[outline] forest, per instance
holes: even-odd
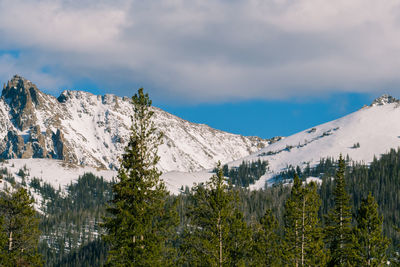
[[[37,184],[35,189],[41,192],[47,199],[45,208],[47,216],[40,217],[40,230],[44,238],[39,244],[39,251],[46,266],[101,266],[105,264],[109,247],[101,238],[102,229],[100,223],[106,214],[106,206],[112,197],[112,187],[115,181],[108,182],[101,178],[89,173],[78,178],[77,182],[68,186],[68,195],[64,196],[57,190],[45,183],[35,180],[31,182]],[[327,225],[327,215],[334,206],[334,194],[335,182],[334,178],[338,169],[338,160],[329,159],[321,159],[319,164],[311,168],[306,168],[301,172],[295,168],[290,168],[287,172],[279,174],[283,181],[274,186],[261,190],[251,191],[245,187],[232,185],[229,189],[232,195],[232,203],[237,206],[249,231],[254,241],[258,243],[257,234],[267,213],[273,218],[275,229],[276,236],[285,239],[285,218],[286,214],[285,205],[290,198],[292,189],[291,185],[286,183],[289,175],[298,176],[304,187],[304,179],[309,176],[321,178],[321,183],[315,185],[320,204],[316,214],[321,228]],[[400,242],[400,235],[397,231],[399,224],[400,205],[399,196],[395,193],[400,191],[400,150],[391,150],[389,153],[382,155],[380,159],[375,159],[369,166],[352,162],[348,159],[344,159],[345,165],[344,179],[346,191],[349,197],[349,204],[351,215],[351,227],[355,229],[357,222],[357,215],[363,200],[367,198],[370,191],[378,205],[379,214],[383,219],[382,226],[383,234],[390,242],[385,253],[385,258],[395,264]],[[177,258],[185,258],[183,252],[179,252],[183,247],[185,225],[191,220],[194,197],[194,192],[191,188],[187,188],[179,195],[169,196],[167,202],[175,208],[178,215],[178,222],[175,232],[179,234],[173,238],[173,246],[177,251]],[[250,266],[264,266],[246,262]]]

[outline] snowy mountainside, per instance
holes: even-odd
[[[270,185],[276,182],[273,178],[281,172],[285,170],[290,166],[305,168],[308,164],[312,167],[318,164],[321,158],[325,158],[329,157],[338,158],[340,154],[345,156],[349,155],[352,160],[369,164],[375,156],[379,158],[381,154],[388,152],[392,148],[397,149],[400,145],[400,101],[391,96],[383,95],[373,101],[371,105],[365,106],[359,110],[336,120],[319,125],[305,130],[293,135],[277,141],[257,152],[243,158],[228,163],[228,167],[237,167],[244,161],[252,162],[257,160],[268,161],[268,168],[267,173],[260,178],[257,182],[249,187],[253,189],[257,189],[264,188],[266,183]],[[206,181],[212,174],[203,172],[187,173],[178,172],[180,173],[168,173],[163,176],[167,184],[172,188],[180,184],[191,186],[191,183],[197,183]],[[309,177],[309,180],[320,182],[317,177]]]
[[[97,167],[112,170],[119,166],[118,158],[122,153],[129,134],[131,123],[132,108],[130,98],[111,95],[102,96],[80,91],[65,91],[57,98],[42,92],[31,82],[16,74],[3,88],[0,107],[0,158],[9,159],[20,158],[24,159],[35,158],[47,158],[61,160],[78,165]],[[164,172],[173,171],[193,172],[214,167],[218,161],[225,163],[246,156],[259,150],[277,139],[267,140],[256,137],[245,137],[213,129],[206,125],[191,123],[157,108],[153,107],[155,113],[154,120],[157,128],[165,133],[164,144],[159,147],[160,162],[158,168]]]
[[[266,160],[269,164],[267,173],[258,180],[251,188],[256,189],[264,187],[266,183],[270,184],[274,182],[272,178],[291,165],[304,168],[307,164],[314,166],[319,163],[321,158],[332,157],[337,158],[339,154],[348,155],[352,160],[367,163],[371,162],[374,156],[378,157],[392,148],[399,148],[400,142],[400,101],[388,96],[382,96],[374,101],[370,106],[366,106],[355,112],[333,121],[316,126],[270,144],[266,147],[250,155],[227,163],[231,167],[237,167],[244,161]],[[13,173],[17,173],[18,169],[27,164],[32,176],[40,177],[58,189],[59,185],[64,186],[84,173],[90,171],[109,180],[117,173],[112,170],[102,171],[98,169],[87,167],[71,168],[62,161],[58,161],[57,166],[54,160],[44,159],[13,159],[3,166],[9,168],[14,165],[11,169]],[[206,182],[213,174],[206,170],[194,172],[177,171],[165,172],[162,177],[171,193],[178,193],[181,186],[191,186],[195,183]],[[54,170],[59,170],[65,174],[55,179]],[[167,140],[165,146],[174,147]],[[161,115],[157,115],[156,120],[161,120]],[[175,131],[175,135],[181,134]],[[156,123],[167,123],[165,121]],[[159,149],[162,154],[163,149]],[[168,129],[167,125],[163,127]]]
[[[369,163],[373,160],[374,156],[378,157],[382,154],[387,152],[392,148],[397,149],[400,145],[400,101],[388,95],[384,95],[374,100],[372,104],[339,119],[316,126],[285,138],[253,154],[228,164],[230,167],[237,166],[243,161],[265,160],[269,162],[269,171],[250,187],[255,189],[264,187],[266,182],[270,184],[274,182],[271,178],[278,174],[289,166],[299,166],[303,168],[308,164],[314,166],[323,158],[331,157],[336,158],[341,154],[344,156],[348,155],[354,161]]]

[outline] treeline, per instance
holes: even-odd
[[[389,153],[382,155],[380,159],[375,159],[370,166],[359,164],[346,160],[345,176],[346,191],[350,195],[349,204],[352,216],[351,225],[356,226],[356,216],[361,204],[361,200],[367,198],[370,191],[379,205],[379,212],[384,218],[383,223],[384,235],[393,241],[387,255],[394,255],[399,243],[399,236],[396,231],[400,221],[398,217],[400,212],[398,195],[400,183],[400,151],[392,150]],[[275,186],[263,190],[251,191],[244,188],[234,187],[236,204],[243,215],[245,222],[249,225],[259,222],[264,215],[266,210],[270,210],[280,226],[284,226],[285,204],[290,195],[291,187],[278,182]],[[318,219],[322,224],[326,224],[326,215],[334,206],[333,192],[335,185],[334,177],[338,167],[338,161],[331,159],[321,159],[320,163],[306,172],[307,168],[300,172],[294,168],[293,176],[298,174],[301,181],[309,176],[320,177],[322,181],[321,185],[316,187],[321,201],[321,205],[318,211]],[[106,257],[104,243],[89,242],[81,245],[77,243],[71,245],[77,248],[70,253],[76,255],[81,254],[80,262],[90,262],[91,266],[100,266],[88,258],[93,254],[98,256],[103,264]],[[185,226],[189,221],[189,208],[192,204],[190,189],[185,192],[178,196],[169,196],[169,202],[173,203],[179,200],[176,208],[179,215],[179,221],[178,232],[182,232]],[[63,256],[54,256],[56,260],[47,258],[48,266],[55,266],[70,257],[68,250],[64,250]],[[105,181],[90,174],[85,176],[94,178],[99,184],[104,183],[103,188],[107,188],[105,194],[111,196],[112,192],[111,185]],[[78,179],[77,187],[81,187],[82,192],[90,192],[93,183],[81,183]],[[283,236],[284,232],[282,228],[277,228],[278,236]],[[65,230],[56,232],[61,236],[68,235]],[[180,237],[175,239],[174,244],[178,244],[182,241]],[[96,199],[96,195],[90,193],[88,199]],[[70,224],[69,220],[64,216],[64,225]],[[84,246],[90,243],[93,251]],[[50,206],[58,201],[49,201],[48,205]],[[49,249],[40,249],[44,255]],[[104,209],[99,217],[100,218],[106,214]],[[48,233],[54,231],[49,227]],[[54,217],[60,216],[55,212]],[[56,249],[51,252],[57,254]],[[84,227],[76,227],[81,230]],[[84,254],[88,259],[84,260]],[[78,252],[82,248],[83,252]],[[60,211],[65,209],[57,209]]]
[[[268,161],[262,161],[259,159],[256,161],[250,162],[244,161],[237,167],[229,168],[226,164],[222,166],[223,175],[229,178],[229,182],[237,186],[247,187],[251,184],[253,184],[258,180],[259,180],[261,176],[265,174],[268,168]],[[212,171],[217,172],[217,168]]]
[[[304,184],[296,173],[291,187],[276,186],[268,191],[278,198],[277,202],[260,191],[250,192],[240,191],[223,183],[223,173],[213,177],[207,184],[194,187],[187,196],[187,217],[184,223],[182,240],[183,246],[179,246],[182,266],[193,264],[198,267],[203,263],[208,266],[385,266],[389,258],[392,264],[397,263],[396,254],[388,255],[389,240],[382,232],[382,218],[378,213],[378,206],[371,193],[362,199],[358,209],[353,213],[350,204],[350,198],[345,185],[345,163],[341,159],[333,184],[333,204],[327,213],[320,217],[321,200],[315,183]],[[264,202],[271,208],[253,206]],[[258,211],[264,209],[264,214],[260,217]],[[280,223],[274,214],[278,214]],[[252,201],[256,197],[261,200]],[[247,211],[247,215],[241,211]]]
[[[104,180],[103,177],[97,177],[91,173],[86,173],[77,179],[76,183],[72,183],[66,187],[64,192],[60,189],[56,190],[50,185],[35,178],[30,182],[31,187],[42,196],[43,200],[42,210],[44,214],[40,216],[40,229],[42,233],[42,240],[40,244],[40,251],[44,257],[45,266],[101,266],[104,262],[107,249],[105,244],[100,239],[101,234],[104,232],[100,226],[101,219],[105,214],[106,206],[112,198],[112,187],[113,181],[109,182]],[[79,261],[79,265],[74,264]]]
[[[76,183],[70,183],[63,192],[60,188],[56,190],[49,184],[37,178],[26,180],[22,168],[17,175],[21,177],[21,182],[17,183],[15,178],[4,168],[2,172],[4,182],[11,183],[4,186],[5,190],[0,193],[0,266],[100,266],[104,264],[108,246],[99,238],[103,232],[100,224],[105,213],[106,206],[112,198],[112,187],[113,181],[109,182],[90,173],[85,174],[77,179]],[[34,201],[32,193],[41,200],[41,204],[35,207],[40,209],[39,214],[34,207]],[[25,190],[27,181],[32,192]]]
[[[229,265],[239,259],[249,265],[257,266],[256,262],[260,261],[262,257],[256,255],[264,246],[269,247],[265,240],[275,240],[276,244],[271,246],[276,254],[274,261],[281,264],[290,256],[284,254],[291,249],[280,246],[279,244],[289,244],[287,240],[289,225],[289,213],[287,209],[300,201],[292,199],[295,194],[298,198],[300,193],[294,193],[293,188],[301,189],[303,193],[314,195],[308,200],[314,199],[314,205],[307,202],[307,207],[314,206],[314,218],[319,224],[319,235],[323,236],[326,232],[323,228],[328,225],[327,219],[322,212],[324,201],[328,211],[334,207],[334,201],[325,201],[324,198],[335,200],[331,197],[335,188],[335,181],[331,179],[323,179],[322,185],[318,188],[315,184],[306,185],[299,180],[294,184],[301,184],[293,187],[278,184],[265,190],[251,191],[238,187],[222,184],[218,187],[223,189],[225,196],[229,201],[214,198],[223,196],[222,192],[216,194],[215,175],[213,184],[211,180],[208,184],[196,186],[182,195],[169,197],[168,205],[174,205],[179,215],[179,223],[176,228],[179,235],[170,237],[171,249],[175,251],[173,264],[185,266],[190,264],[195,265],[194,257],[199,257],[198,261],[202,261],[202,256],[196,253],[201,245],[201,236],[209,236],[203,232],[197,234],[196,229],[204,229],[209,225],[213,225],[213,221],[206,222],[215,217],[208,203],[225,203],[226,207],[225,218],[228,223],[225,227],[230,234],[224,242],[227,248],[223,252],[227,260],[231,257]],[[42,237],[50,237],[39,247],[45,266],[102,266],[106,260],[108,248],[98,234],[102,231],[98,223],[105,214],[105,210],[94,210],[104,206],[111,197],[113,184],[91,174],[86,174],[79,178],[76,184],[68,185],[67,190],[68,194],[64,196],[49,185],[33,178],[32,182],[43,186],[35,186],[38,192],[42,189],[48,214],[41,218]],[[375,179],[351,178],[353,173],[359,173],[362,165],[354,164],[345,167],[346,192],[350,192],[350,186],[357,192],[363,192],[361,199],[368,199],[368,195],[364,192],[365,188],[369,189],[376,185]],[[395,166],[400,157],[400,151],[393,151],[370,164],[376,170],[380,166]],[[349,201],[352,234],[356,235],[357,215],[362,202],[359,203],[358,208],[353,209],[354,203],[353,197],[359,194],[351,194]],[[87,228],[87,222],[95,220],[98,218],[97,226],[91,230],[92,239],[67,238],[74,235],[83,236],[81,230]],[[82,211],[81,216],[87,216],[88,220],[82,219],[78,221],[76,216],[67,216],[68,210]],[[324,238],[321,252],[329,255]],[[58,229],[56,225],[76,225],[77,227]],[[387,252],[386,257],[394,262],[392,255]],[[229,249],[230,244],[239,244],[241,241],[243,246],[236,245]],[[338,165],[337,161],[332,161],[336,171]],[[373,193],[377,200],[382,198]],[[359,179],[357,183],[351,184],[355,179]],[[394,234],[396,227],[390,227]],[[397,214],[396,210],[392,210],[391,214]],[[201,216],[205,217],[207,221],[202,221]],[[50,227],[50,218],[54,219]],[[318,209],[318,201],[322,206]],[[269,238],[263,237],[264,233]],[[48,192],[47,198],[44,192]],[[369,186],[364,183],[373,184]],[[396,168],[400,168],[398,163]],[[315,166],[321,170],[320,166]]]

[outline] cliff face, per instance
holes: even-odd
[[[57,98],[42,92],[31,82],[16,74],[3,88],[2,95],[0,102],[0,154],[0,158],[44,158],[59,159],[75,164],[92,166],[110,169],[114,169],[119,165],[118,158],[123,150],[130,131],[132,110],[130,99],[126,97],[122,98],[112,95],[97,96],[86,92],[78,91],[65,91]],[[218,161],[227,162],[244,157],[265,147],[271,142],[277,140],[266,140],[256,137],[246,137],[232,134],[213,129],[205,125],[191,123],[157,108],[153,108],[155,112],[154,119],[157,129],[165,133],[164,143],[159,149],[160,160],[159,168],[164,171],[195,171],[205,168],[213,168]]]
[[[25,130],[37,123],[37,118],[35,112],[35,108],[41,108],[44,101],[43,93],[38,90],[36,86],[29,81],[17,75],[16,74],[7,84],[3,89],[2,93],[2,97],[6,102],[10,109],[9,113],[11,118],[14,122],[14,125],[20,130]]]
[[[68,141],[63,139],[59,114],[62,114],[64,109],[58,105],[55,98],[40,91],[36,85],[20,76],[16,75],[3,87],[2,95],[0,102],[0,119],[2,126],[0,130],[0,136],[3,136],[3,142],[0,143],[0,157],[5,158],[52,158],[76,162],[76,158],[72,153],[68,153],[65,148],[69,146]]]

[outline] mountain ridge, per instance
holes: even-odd
[[[266,183],[270,185],[276,182],[273,178],[277,176],[282,171],[287,170],[289,166],[304,168],[308,165],[312,167],[318,164],[321,158],[338,158],[341,153],[344,157],[348,155],[351,160],[368,164],[373,161],[374,157],[378,157],[382,154],[390,151],[390,149],[396,149],[400,147],[400,126],[398,122],[400,119],[400,101],[393,97],[385,94],[371,102],[371,104],[338,119],[321,124],[302,131],[287,137],[253,154],[227,164],[230,166],[237,166],[243,161],[265,160],[269,162],[269,171],[254,185],[250,188],[263,188]]]
[[[2,96],[0,100],[0,137],[3,141],[0,145],[0,157],[5,159],[20,158],[47,158],[60,160],[79,165],[97,167],[108,169],[116,169],[119,164],[118,157],[122,152],[129,133],[132,110],[130,98],[108,94],[101,96],[82,91],[64,90],[58,98],[41,92],[35,84],[19,75],[15,76],[3,86]],[[213,168],[218,161],[225,163],[237,159],[255,152],[281,138],[265,139],[257,137],[247,137],[228,133],[214,129],[204,124],[197,124],[189,122],[156,107],[152,107],[155,113],[154,118],[157,128],[165,133],[164,144],[158,149],[161,159],[158,167],[164,171],[197,171],[203,169]]]
[[[177,193],[181,185],[189,185],[206,181],[211,175],[209,171],[220,161],[231,167],[237,167],[244,161],[266,160],[269,164],[267,173],[250,188],[257,189],[276,182],[273,178],[290,166],[312,166],[318,163],[321,158],[336,157],[341,153],[356,161],[370,162],[374,157],[400,146],[400,125],[396,125],[400,118],[400,101],[393,97],[385,94],[375,99],[371,104],[341,118],[315,126],[285,138],[262,139],[258,137],[247,137],[228,133],[214,129],[204,124],[195,124],[153,106],[155,126],[165,133],[164,144],[159,147],[160,162],[158,168],[165,173],[162,177],[171,192]],[[101,174],[111,179],[119,165],[118,157],[122,152],[129,133],[132,108],[129,98],[109,94],[101,96],[82,91],[65,90],[57,98],[42,92],[32,83],[19,76],[14,76],[12,80],[5,85],[0,100],[0,140],[0,157],[10,159],[23,158],[19,164],[14,160],[9,162],[19,168],[32,163],[32,173],[39,175],[48,173],[40,170],[45,166],[87,166],[96,169],[111,170]],[[70,174],[58,182],[63,185],[76,178],[71,176],[78,172],[71,169]],[[30,158],[58,160],[59,164],[52,164],[37,160],[25,160]],[[46,181],[52,182],[51,177],[44,177]],[[80,174],[86,168],[78,168]]]

